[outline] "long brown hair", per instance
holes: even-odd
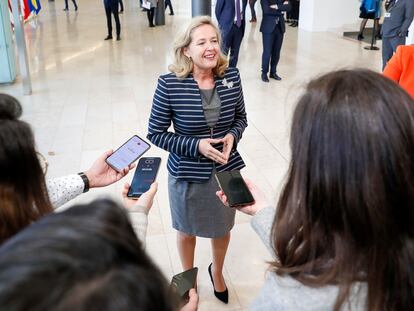
[[[25,121],[18,120],[22,113],[22,108],[19,102],[14,98],[5,94],[0,94],[0,244],[13,235],[37,219],[53,210],[47,193],[44,175],[36,153],[35,146],[34,137],[30,127]]]
[[[0,305],[2,310],[24,311],[29,310],[98,310],[102,311],[141,310],[173,311],[178,309],[178,304],[164,276],[146,253],[142,244],[137,238],[125,209],[111,200],[96,200],[88,204],[77,205],[62,212],[46,216],[8,240],[0,248]]]
[[[292,120],[291,143],[292,157],[286,183],[281,194],[272,230],[273,247],[278,258],[272,265],[278,275],[289,275],[306,285],[317,287],[335,283],[340,287],[334,310],[339,310],[348,298],[352,284],[359,281],[367,283],[367,310],[410,310],[414,305],[414,104],[410,96],[394,83],[374,72],[360,69],[339,71],[326,74],[310,82],[305,93],[299,101]]]

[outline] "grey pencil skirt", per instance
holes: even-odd
[[[204,183],[196,183],[183,181],[179,181],[169,174],[168,181],[169,198],[173,228],[179,231],[190,235],[208,238],[217,238],[222,237],[228,233],[234,227],[235,213],[235,209],[224,206],[214,193],[220,189],[214,176],[214,171],[208,182]]]

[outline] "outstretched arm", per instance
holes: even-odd
[[[55,209],[63,205],[76,197],[86,191],[85,187],[92,188],[102,187],[110,185],[118,181],[128,174],[129,170],[135,167],[135,164],[132,164],[121,172],[117,172],[107,164],[105,160],[114,152],[110,150],[104,153],[97,159],[95,161],[89,169],[84,172],[87,178],[87,186],[81,177],[77,174],[73,174],[62,177],[50,179],[46,183],[50,200],[52,205]]]

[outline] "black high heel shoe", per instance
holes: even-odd
[[[214,283],[212,275],[211,270],[212,263],[211,263],[208,268],[208,270],[213,287],[215,297],[224,303],[228,304],[228,290],[226,286],[226,290],[221,292],[217,292],[214,287]]]

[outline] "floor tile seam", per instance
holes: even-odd
[[[289,160],[283,155],[281,151],[278,150],[273,144],[255,124],[249,117],[248,119],[249,125],[253,126],[263,137],[266,141],[272,148],[275,151],[287,162],[289,162]]]

